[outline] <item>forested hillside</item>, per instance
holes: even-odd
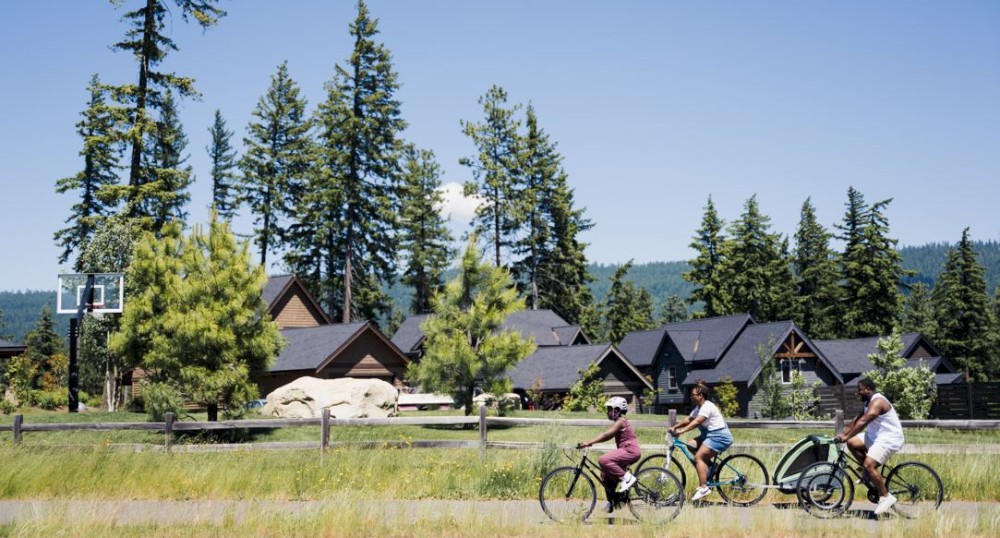
[[[0,292],[0,310],[3,314],[4,327],[0,327],[0,336],[13,337],[13,341],[22,342],[26,333],[32,329],[43,305],[47,303],[54,309],[55,305],[55,291],[18,291],[14,292]],[[628,276],[630,280],[649,291],[653,298],[653,303],[657,309],[673,294],[686,298],[692,288],[681,276],[687,269],[687,261],[655,262],[635,265]],[[907,282],[922,282],[932,286],[946,258],[947,244],[938,243],[915,247],[901,247],[904,268],[917,272]],[[992,295],[1000,284],[1000,241],[974,242],[975,247],[986,270],[988,292]],[[596,301],[602,301],[610,287],[610,279],[617,265],[589,264],[588,269],[595,279],[589,286]],[[409,289],[397,283],[388,291],[398,308],[409,308],[411,293]],[[66,334],[69,316],[55,315],[60,334]],[[449,271],[447,278],[453,276]]]

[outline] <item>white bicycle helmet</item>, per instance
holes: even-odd
[[[616,409],[620,412],[626,412],[628,409],[628,404],[624,397],[616,396],[612,397],[605,402],[605,408],[611,408]]]

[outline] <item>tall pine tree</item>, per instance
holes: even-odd
[[[156,194],[145,197],[143,205],[148,209],[144,213],[152,218],[152,230],[158,230],[169,221],[176,220],[183,222],[187,220],[188,214],[186,206],[190,199],[189,187],[193,181],[192,169],[186,163],[189,156],[184,154],[187,146],[187,137],[181,125],[172,91],[166,90],[160,110],[160,117],[150,138],[147,150],[148,170],[152,179],[148,186],[157,185]]]
[[[795,284],[795,313],[794,318],[799,327],[813,339],[832,339],[837,337],[839,296],[838,276],[836,254],[829,246],[831,235],[817,220],[812,202],[808,198],[802,205],[799,224],[795,237],[796,245],[794,254]]]
[[[390,51],[375,39],[379,32],[377,19],[372,18],[365,3],[358,1],[358,15],[348,28],[355,44],[346,65],[337,65],[333,79],[326,84],[327,97],[319,106],[315,120],[318,132],[318,171],[312,175],[314,181],[296,214],[298,224],[319,218],[327,219],[323,229],[313,233],[313,245],[297,241],[295,261],[321,269],[318,296],[332,315],[346,323],[354,319],[373,319],[390,316],[392,309],[391,299],[383,290],[395,280],[400,203],[401,168],[404,146],[401,135],[407,124],[401,117],[400,104],[395,95],[399,87]]]
[[[937,332],[937,323],[930,289],[924,282],[917,282],[911,286],[905,302],[901,326],[902,333],[919,332],[932,338]]]
[[[770,218],[760,212],[755,194],[745,203],[743,215],[730,226],[731,239],[724,271],[727,276],[725,283],[732,313],[749,313],[759,321],[775,321],[789,318],[793,310],[793,280],[787,252],[787,243],[779,235],[770,232]]]
[[[994,323],[989,295],[986,288],[985,269],[979,260],[979,255],[973,248],[966,228],[958,245],[948,250],[948,257],[934,287],[932,296],[937,322],[937,329],[934,340],[944,355],[956,361],[969,372],[970,378],[976,381],[983,381],[998,378],[996,342],[993,329]]]
[[[727,315],[732,313],[729,303],[728,290],[726,284],[725,268],[727,241],[724,230],[725,222],[719,217],[710,195],[706,206],[701,225],[693,241],[689,246],[697,252],[696,257],[688,263],[691,269],[683,274],[683,278],[694,286],[689,299],[690,304],[702,303],[701,317],[713,317]]]
[[[212,196],[212,206],[222,221],[231,222],[238,208],[235,183],[236,179],[237,155],[231,141],[234,133],[227,129],[226,122],[219,109],[215,111],[213,124],[209,129],[211,140],[206,149],[211,162]]]
[[[625,279],[633,264],[631,260],[618,268],[611,278],[611,288],[603,306],[605,321],[605,333],[607,341],[618,345],[628,332],[647,330],[653,328],[653,308],[652,299],[647,290]]]
[[[254,110],[244,138],[245,153],[239,164],[242,173],[238,180],[239,202],[247,205],[252,216],[254,243],[259,250],[261,266],[267,267],[267,253],[281,246],[286,231],[284,219],[290,212],[302,190],[311,157],[310,122],[306,115],[306,100],[302,98],[297,84],[289,75],[287,62],[283,62],[272,77],[267,93],[260,98]]]
[[[77,259],[73,265],[77,272],[81,271],[79,256],[104,218],[114,212],[113,199],[109,197],[107,189],[118,183],[119,160],[123,149],[116,141],[116,129],[122,118],[119,110],[107,104],[107,90],[95,73],[91,79],[88,89],[90,96],[88,107],[82,114],[83,118],[77,125],[77,133],[83,138],[83,148],[80,153],[83,158],[83,169],[73,176],[56,181],[56,193],[79,191],[79,202],[72,206],[71,214],[65,221],[69,226],[56,232],[53,238],[63,249],[58,261],[63,264],[77,251]]]

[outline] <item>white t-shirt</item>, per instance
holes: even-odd
[[[865,435],[865,444],[869,447],[878,442],[882,443],[885,447],[894,450],[900,450],[904,443],[904,436],[900,420],[895,409],[889,401],[880,393],[875,393],[869,400],[868,404],[865,405],[864,412],[867,413],[868,408],[875,399],[880,398],[886,400],[890,407],[889,411],[877,417],[868,423]]]
[[[714,431],[728,427],[721,412],[715,404],[707,400],[700,406],[694,408],[689,416],[693,419],[699,416],[705,416],[705,421],[700,425],[710,431]]]

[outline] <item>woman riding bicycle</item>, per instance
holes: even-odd
[[[602,455],[598,461],[602,471],[601,477],[609,502],[605,509],[609,512],[615,508],[616,493],[625,491],[635,483],[636,477],[626,470],[631,465],[638,461],[641,456],[638,440],[628,420],[624,416],[628,410],[628,403],[624,398],[615,396],[607,400],[605,404],[608,419],[614,421],[613,425],[606,431],[589,441],[578,443],[577,448],[584,448],[614,438],[616,443],[616,449]]]
[[[711,396],[708,386],[698,382],[691,390],[691,400],[694,406],[689,416],[669,430],[675,438],[698,427],[700,435],[687,444],[695,455],[695,465],[699,480],[699,486],[692,497],[691,501],[697,501],[711,493],[711,489],[707,486],[709,466],[713,457],[729,448],[733,442],[733,437],[719,408],[710,401]]]

